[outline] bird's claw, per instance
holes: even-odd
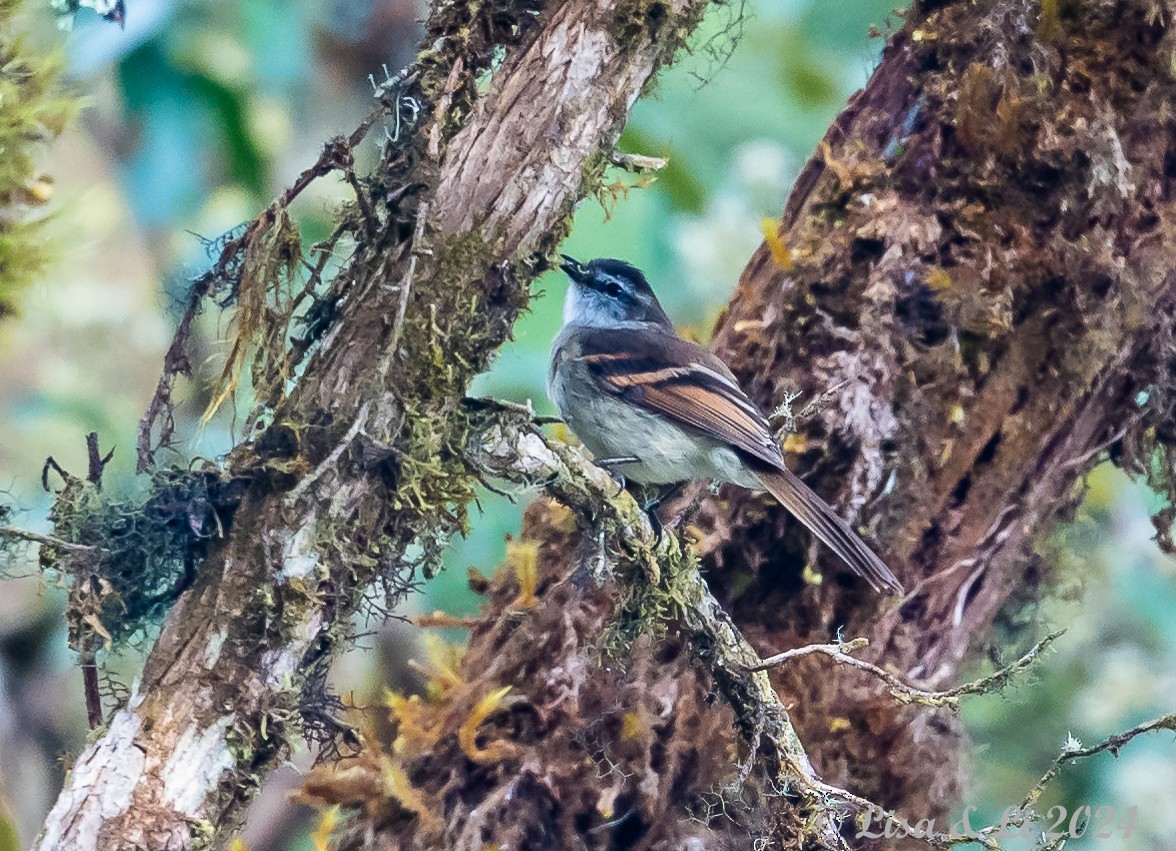
[[[618,483],[619,487],[618,491],[613,498],[620,495],[620,492],[624,490],[627,484],[627,480],[623,474],[614,468],[623,464],[627,464],[639,462],[639,458],[635,456],[619,456],[619,457],[599,459],[594,460],[594,464],[603,469]]]

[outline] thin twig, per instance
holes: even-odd
[[[101,726],[103,719],[98,670],[94,650],[87,650],[82,653],[81,666],[83,678],[83,685],[89,728],[94,730]]]
[[[396,357],[396,351],[406,318],[408,304],[419,253],[422,251],[421,244],[427,219],[428,204],[423,202],[417,212],[417,222],[410,250],[411,254],[406,272],[400,283],[399,301],[388,350],[390,357]]]
[[[840,663],[869,673],[886,683],[895,699],[901,703],[914,703],[927,706],[958,708],[960,696],[991,692],[1005,685],[1017,674],[1025,669],[1065,631],[1060,630],[1045,637],[1020,658],[990,675],[945,691],[927,691],[907,684],[893,674],[873,664],[856,658],[847,654],[869,645],[865,637],[837,644],[813,644],[780,653],[765,659],[751,670],[760,671],[775,667],[792,659],[815,654],[826,655]]]
[[[100,452],[97,432],[91,432],[86,436],[88,461],[88,468],[87,481],[95,485],[100,491],[102,482],[102,476],[105,468],[112,458],[115,450],[113,448],[104,456]]]
[[[484,618],[454,616],[438,611],[431,614],[423,614],[412,617],[411,621],[415,626],[426,628],[457,628],[470,629],[485,622]]]
[[[615,151],[609,155],[609,162],[613,165],[633,173],[642,174],[663,169],[670,163],[667,158]]]
[[[1171,713],[1140,724],[1126,731],[1112,735],[1096,745],[1084,748],[1077,741],[1067,743],[1049,768],[1022,801],[1020,809],[1025,810],[1035,804],[1040,797],[1046,785],[1053,780],[1065,765],[1076,760],[1092,756],[1105,751],[1117,756],[1119,749],[1142,734],[1165,729],[1176,733],[1176,713]]]
[[[194,282],[184,311],[165,356],[164,367],[155,391],[139,424],[137,443],[137,472],[145,472],[153,468],[155,448],[152,444],[152,430],[160,423],[159,448],[167,445],[174,431],[172,411],[172,390],[177,375],[190,375],[192,369],[187,353],[193,324],[205,299],[219,282],[231,276],[234,263],[258,234],[267,232],[280,211],[286,209],[314,180],[341,169],[356,192],[361,214],[369,231],[375,214],[354,176],[352,168],[354,161],[353,151],[364,139],[375,122],[391,109],[398,108],[399,94],[390,103],[383,94],[410,86],[418,79],[415,73],[387,82],[377,89],[378,104],[349,135],[336,137],[327,142],[316,161],[301,172],[290,187],[247,226],[239,236],[225,241],[216,262]]]
[[[998,849],[1002,847],[993,837],[999,832],[1020,828],[1029,822],[1042,822],[1042,817],[1033,809],[1048,786],[1067,764],[1105,751],[1117,756],[1119,749],[1140,735],[1159,730],[1168,730],[1176,733],[1176,712],[1140,724],[1126,731],[1112,735],[1096,745],[1084,748],[1077,741],[1070,738],[1063,746],[1059,754],[1047,770],[1013,811],[1014,815],[995,825],[990,825],[967,836],[956,836],[937,834],[930,838],[941,847],[948,847],[979,842],[987,848]],[[1045,849],[1060,848],[1061,844],[1043,839],[1043,843],[1034,847]]]
[[[371,403],[368,401],[363,403],[354,421],[347,432],[322,462],[317,465],[313,472],[303,477],[290,491],[285,498],[286,505],[294,506],[304,493],[322,478],[326,471],[334,466],[367,424]]]
[[[63,540],[49,535],[45,535],[9,526],[1,526],[0,531],[0,537],[16,538],[67,551],[82,553],[88,553],[95,552],[98,548],[88,545],[79,544]]]
[[[379,222],[372,208],[365,191],[361,185],[352,167],[348,166],[344,171],[345,178],[356,196],[357,204],[364,222],[368,237],[374,236],[377,232]]]

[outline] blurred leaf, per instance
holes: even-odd
[[[119,74],[130,117],[140,131],[136,151],[130,163],[132,180],[131,193],[140,217],[149,221],[183,219],[207,193],[207,179],[220,184],[228,180],[240,183],[260,199],[267,189],[265,158],[251,138],[247,117],[251,93],[244,87],[232,88],[200,72],[177,67],[166,53],[162,41],[151,40],[130,53],[120,65]],[[217,151],[226,174],[201,175],[200,170],[217,161]],[[176,164],[185,161],[189,167],[177,171]]]
[[[786,85],[800,103],[810,108],[821,108],[840,101],[840,91],[835,82],[818,66],[805,62],[788,61],[783,69]]]
[[[667,157],[668,164],[657,172],[656,186],[678,210],[696,214],[702,212],[706,199],[706,190],[687,167],[684,155],[672,151],[672,146],[664,142],[659,142],[635,127],[629,125],[622,135],[617,148],[626,152]]]
[[[322,812],[317,826],[311,835],[315,851],[329,851],[331,835],[338,824],[340,808],[336,805],[327,809]]]

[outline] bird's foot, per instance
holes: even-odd
[[[658,509],[664,504],[678,496],[685,486],[686,482],[680,482],[665,486],[651,486],[643,491],[643,498],[642,509],[646,514],[655,533],[655,546],[660,544],[665,527],[658,514]]]
[[[624,464],[636,463],[641,460],[635,456],[618,456],[618,457],[599,459],[594,459],[594,464],[603,469],[618,483],[619,487],[618,493],[613,496],[619,496],[621,491],[625,489],[627,481],[624,475],[614,468]]]

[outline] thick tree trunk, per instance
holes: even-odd
[[[174,606],[129,701],[79,757],[38,842],[39,849],[180,849],[227,838],[260,781],[286,754],[300,716],[315,708],[306,684],[319,683],[363,596],[377,579],[398,592],[410,587],[415,566],[429,568],[448,535],[460,528],[474,483],[462,456],[468,424],[459,403],[470,378],[485,367],[527,299],[527,285],[567,228],[572,207],[597,181],[630,106],[661,63],[671,57],[703,13],[699,0],[622,4],[575,0],[550,3],[439,4],[427,24],[426,48],[394,97],[405,125],[423,104],[422,123],[407,141],[390,147],[378,185],[350,216],[360,237],[357,251],[332,286],[343,305],[289,399],[273,399],[273,426],[234,453],[227,473],[247,487],[229,534],[201,564],[195,584]],[[230,248],[241,248],[237,274],[256,274],[279,235],[285,211],[275,207]],[[495,64],[490,92],[478,98],[476,80]]]
[[[1176,304],[1173,102],[1171,10],[1144,2],[1064,5],[1011,2],[923,6],[893,39],[868,88],[853,100],[797,183],[779,230],[794,266],[785,272],[763,248],[752,258],[714,344],[765,404],[794,387],[809,396],[846,381],[833,402],[801,433],[799,465],[815,486],[856,517],[912,590],[900,606],[864,606],[860,589],[830,582],[800,590],[779,560],[794,539],[786,518],[744,493],[707,506],[715,582],[726,591],[734,615],[764,652],[829,638],[833,629],[870,637],[872,658],[936,689],[952,683],[969,653],[987,641],[994,620],[1037,598],[1049,576],[1034,547],[1078,503],[1081,478],[1106,452],[1131,470],[1149,469],[1156,424],[1170,435],[1173,308]],[[777,675],[814,762],[832,779],[917,819],[944,815],[959,793],[952,764],[961,742],[958,726],[946,713],[898,707],[858,673],[812,658]]]
[[[834,388],[832,401],[789,442],[810,482],[857,522],[912,590],[902,603],[883,604],[846,577],[765,498],[732,491],[707,501],[691,522],[721,601],[762,653],[830,638],[837,629],[871,638],[872,659],[926,685],[948,684],[1006,607],[1038,593],[1045,574],[1032,546],[1075,501],[1078,481],[1104,449],[1134,468],[1171,432],[1173,162],[1170,8],[1144,0],[1075,4],[987,1],[919,4],[798,181],[774,243],[753,257],[715,344],[766,408],[794,387],[813,395]],[[701,2],[566,2],[539,7],[439,5],[409,96],[425,102],[427,119],[385,162],[384,182],[352,216],[364,240],[334,286],[342,308],[289,398],[274,398],[268,430],[235,453],[228,473],[248,487],[229,532],[170,615],[134,695],[79,757],[39,848],[185,848],[234,824],[260,777],[284,755],[291,734],[366,588],[379,579],[401,591],[459,527],[490,432],[459,402],[470,377],[484,367],[526,300],[526,283],[564,231],[574,201],[594,184],[631,102],[700,16]],[[484,585],[489,598],[460,671],[440,671],[428,699],[393,701],[399,739],[312,779],[307,795],[364,807],[345,841],[351,847],[751,848],[755,836],[794,846],[813,842],[813,800],[783,796],[813,780],[782,706],[747,669],[742,643],[673,546],[661,546],[664,573],[643,584],[607,570],[648,544],[615,558],[616,518],[582,536],[567,511],[543,501],[531,509],[509,573]],[[899,707],[871,680],[813,657],[772,675],[820,774],[916,819],[942,815],[957,797],[958,726],[947,712]],[[559,495],[585,517],[599,500],[564,483]],[[507,52],[481,99],[474,83],[503,45]],[[678,614],[683,628],[658,637],[637,633]],[[243,238],[252,246],[281,220],[276,210]],[[805,584],[800,570],[814,555],[823,581]]]
[[[867,88],[852,100],[798,180],[774,241],[752,257],[714,344],[766,410],[796,389],[809,398],[833,389],[832,400],[790,440],[800,472],[867,535],[911,589],[903,602],[881,602],[843,572],[768,498],[734,490],[706,500],[693,522],[712,584],[737,623],[764,654],[844,635],[870,637],[868,658],[927,688],[950,685],[1000,617],[1047,590],[1050,574],[1034,547],[1078,502],[1082,477],[1104,454],[1138,473],[1172,436],[1175,169],[1172,8],[1146,0],[1074,4],[987,1],[918,4],[889,44]],[[372,815],[353,835],[354,847],[462,847],[660,848],[751,847],[755,835],[790,845],[809,843],[793,800],[729,786],[746,752],[693,647],[676,634],[626,645],[623,625],[648,621],[644,597],[589,579],[598,552],[557,505],[536,504],[507,563],[522,577],[538,565],[537,599],[509,572],[492,582],[460,673],[426,703],[393,707],[401,735],[390,751],[368,748],[369,771],[391,771],[403,781],[374,801],[327,773],[308,784],[312,798],[363,803]],[[946,816],[959,797],[960,724],[949,711],[898,705],[874,679],[814,655],[772,674],[820,776],[916,819]],[[490,716],[478,699],[511,688]],[[820,571],[819,583],[801,581],[805,564]]]

